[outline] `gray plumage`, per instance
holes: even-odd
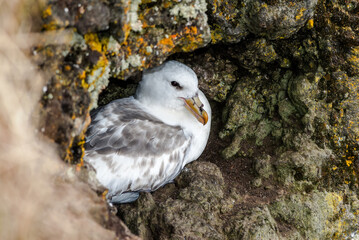
[[[85,147],[88,152],[94,151],[99,154],[109,154],[114,153],[124,155],[131,157],[138,157],[139,154],[149,157],[156,157],[160,154],[169,153],[180,146],[186,141],[182,129],[178,126],[170,126],[165,124],[155,117],[143,111],[136,103],[133,98],[114,100],[109,104],[101,108],[90,116],[93,120],[88,130]],[[103,119],[107,119],[106,126],[101,120]]]
[[[170,61],[159,67],[146,71],[134,97],[125,98],[116,100],[94,111],[91,115],[92,122],[87,131],[84,160],[94,168],[99,182],[109,190],[107,197],[111,203],[124,203],[136,200],[140,191],[153,191],[173,180],[181,171],[186,164],[198,158],[204,149],[209,136],[211,111],[209,104],[203,93],[197,88],[198,82],[197,77],[191,69],[181,63]],[[177,85],[181,85],[180,89]]]

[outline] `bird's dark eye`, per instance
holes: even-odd
[[[175,88],[179,90],[182,89],[182,85],[181,87],[180,84],[176,81],[172,81],[171,84],[173,87],[177,87]]]

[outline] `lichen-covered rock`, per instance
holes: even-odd
[[[325,74],[322,69],[321,71],[292,79],[289,85],[289,95],[294,105],[302,117],[301,121],[304,125],[306,130],[311,133],[317,144],[323,148],[329,146],[339,159],[335,161],[326,161],[329,173],[342,175],[338,179],[342,182],[353,183],[357,181],[355,175],[357,162],[355,161],[357,154],[359,133],[358,112],[357,108],[358,104],[358,77],[348,77],[347,73],[342,71]]]
[[[295,111],[287,111],[288,108],[292,108],[290,102],[286,103],[288,107],[282,107],[280,113],[276,111],[278,104],[286,99],[285,91],[286,91],[288,79],[290,78],[292,72],[286,72],[281,79],[278,76],[278,81],[270,84],[264,80],[264,77],[259,76],[251,78],[249,77],[242,78],[236,85],[231,95],[228,99],[223,114],[225,124],[220,133],[220,138],[225,138],[229,136],[233,136],[233,142],[223,151],[223,157],[228,158],[234,156],[240,150],[239,155],[252,155],[247,151],[240,151],[243,141],[250,138],[254,138],[257,146],[263,145],[263,140],[270,136],[279,139],[283,134],[281,128],[283,123],[278,117],[290,118],[290,115],[295,115]]]
[[[129,11],[131,16],[129,21],[121,24],[122,31],[111,33],[123,47],[114,53],[114,57],[111,59],[113,63],[113,72],[115,77],[126,77],[132,74],[135,70],[139,70],[157,65],[162,62],[171,54],[177,52],[185,52],[192,51],[199,47],[207,45],[210,40],[210,30],[207,22],[206,7],[206,2],[203,0],[194,1],[168,2],[153,4],[137,2],[137,7],[132,2],[127,8],[125,4],[120,5],[124,12]],[[132,24],[135,18],[137,24]],[[125,37],[118,38],[121,34]]]
[[[209,21],[211,28],[211,33],[212,43],[223,42],[235,43],[240,41],[249,34],[249,33],[245,25],[244,16],[243,11],[244,13],[243,3],[240,1],[231,1],[227,0],[223,1],[212,0],[208,0],[208,9]]]
[[[120,215],[132,229],[146,239],[181,239],[185,237],[197,239],[298,239],[344,238],[357,230],[358,198],[355,192],[358,188],[358,158],[359,140],[358,91],[359,76],[358,3],[354,0],[308,0],[292,1],[278,0],[264,1],[260,0],[222,1],[187,0],[175,1],[76,0],[72,1],[49,1],[43,15],[45,32],[66,33],[66,39],[59,43],[57,37],[35,49],[35,59],[49,80],[40,103],[40,129],[60,146],[60,151],[66,159],[81,159],[83,134],[86,129],[90,109],[119,97],[133,95],[138,80],[118,83],[117,79],[130,79],[142,70],[159,64],[169,57],[189,65],[198,75],[200,87],[211,100],[214,117],[208,152],[204,158],[207,162],[194,162],[174,182],[155,192],[143,194],[137,202],[120,206]],[[90,179],[93,174],[89,171],[79,177]],[[90,181],[93,188],[98,188],[97,183]],[[207,48],[188,53],[203,46]]]
[[[126,79],[136,72],[162,63],[170,54],[181,51],[187,52],[206,45],[210,40],[210,30],[207,22],[206,7],[206,2],[202,0],[177,2],[158,2],[113,0],[109,1],[93,0],[58,1],[50,0],[43,12],[44,25],[43,29],[48,32],[52,32],[59,37],[54,37],[52,42],[38,43],[35,58],[49,79],[41,101],[41,117],[40,128],[44,134],[55,141],[60,146],[59,150],[62,157],[69,161],[81,159],[83,152],[83,143],[84,133],[89,123],[89,111],[98,106],[98,95],[108,85],[110,77]],[[63,39],[60,43],[59,36]]]
[[[84,124],[84,119],[79,119],[79,111],[83,106],[80,100],[82,91],[71,92],[76,87],[66,82],[70,90],[62,92],[58,86],[51,89],[43,87],[44,81],[30,57],[24,53],[24,48],[28,48],[34,36],[22,28],[30,22],[23,20],[23,15],[29,13],[29,5],[36,8],[37,1],[28,1],[14,0],[13,2],[0,2],[0,83],[0,104],[2,108],[0,114],[0,187],[3,192],[0,197],[0,239],[27,239],[31,240],[40,239],[103,239],[110,240],[117,239],[139,240],[139,238],[130,233],[128,229],[114,214],[109,211],[107,204],[92,191],[87,184],[81,183],[75,175],[71,178],[63,176],[67,168],[54,149],[56,144],[50,144],[40,137],[34,125],[38,117],[36,107],[43,90],[49,99],[51,94],[60,93],[65,98],[62,105],[58,98],[54,104],[56,106],[50,114],[60,117],[62,112],[67,116],[63,119],[68,120],[68,114],[72,113],[75,121],[80,125]],[[52,57],[60,57],[56,55],[63,50],[50,47],[45,49]],[[77,74],[76,70],[69,69],[62,70],[74,73],[66,73],[70,76]],[[44,129],[47,133],[56,135],[56,128],[53,133],[48,129]],[[49,117],[49,121],[57,119]],[[49,127],[52,122],[48,122]]]
[[[266,64],[272,63],[277,60],[278,56],[273,46],[265,38],[261,38],[253,41],[248,41],[243,50],[243,46],[242,48],[231,47],[232,52],[228,53],[234,58],[238,60],[242,67],[246,69],[251,70],[256,68],[261,67],[265,68]]]
[[[111,21],[110,9],[108,5],[106,5],[104,1],[88,0],[79,0],[73,1],[69,0],[61,1],[54,0],[50,0],[48,3],[48,7],[44,10],[43,15],[45,21],[45,28],[51,30],[60,28],[75,27],[81,34],[85,34],[91,32],[107,30]],[[101,21],[97,20],[101,19]]]
[[[251,33],[257,36],[264,37],[268,39],[283,39],[288,38],[295,34],[307,23],[312,27],[313,21],[314,11],[318,1],[316,0],[304,0],[292,2],[284,1],[265,1],[259,0],[225,1],[209,0],[209,20],[211,27],[212,43],[223,42],[238,43]]]
[[[161,63],[172,53],[180,51],[191,51],[199,47],[205,46],[210,40],[210,30],[207,23],[206,6],[205,0],[186,1],[178,2],[166,2],[153,4],[149,2],[116,0],[106,2],[98,0],[87,1],[81,0],[75,1],[50,1],[48,6],[44,13],[45,24],[44,29],[56,29],[66,27],[74,27],[83,35],[91,33],[96,34],[95,38],[99,38],[102,43],[102,48],[98,49],[102,53],[109,57],[111,62],[111,75],[120,78],[126,78],[135,72]],[[103,30],[103,33],[96,33]]]
[[[278,0],[280,1],[270,1],[254,0],[256,1],[245,0],[244,3],[246,5],[245,10],[245,15],[246,27],[251,33],[271,39],[280,39],[287,38],[298,32],[299,29],[304,26],[307,21],[313,17],[315,7],[317,3],[317,0],[304,0],[292,2]]]
[[[357,13],[358,7],[357,1],[352,1],[329,0],[327,1],[319,1],[317,12],[317,17],[315,22],[318,33],[318,45],[321,51],[320,52],[321,55],[319,60],[323,66],[327,67],[332,71],[346,70],[351,76],[358,74],[358,54],[359,36],[358,21],[359,17]]]
[[[276,202],[269,207],[271,214],[276,220],[285,224],[289,224],[299,231],[304,238],[305,239],[341,239],[348,228],[348,225],[352,224],[356,227],[358,223],[355,215],[351,211],[351,204],[345,202],[343,192],[321,192],[315,191],[310,194],[293,194],[289,197]]]
[[[322,33],[326,32],[327,34],[321,34],[319,41],[321,59],[327,59],[321,63],[331,71],[325,78],[328,83],[328,95],[329,103],[327,106],[330,118],[328,126],[331,137],[325,140],[331,139],[331,146],[336,149],[338,155],[342,157],[341,161],[332,164],[331,175],[342,175],[341,177],[332,178],[332,180],[339,179],[352,184],[357,181],[353,175],[356,171],[357,162],[356,160],[358,146],[357,137],[357,127],[355,106],[357,101],[358,63],[357,53],[358,45],[358,16],[356,10],[358,7],[357,1],[350,1],[346,2],[340,1],[323,1],[319,6],[318,13],[329,12],[326,14],[321,14],[318,20],[318,31]]]
[[[297,151],[290,151],[282,153],[279,157],[274,163],[276,174],[278,181],[283,183],[287,185],[290,184],[296,184],[300,185],[302,181],[306,181],[310,184],[311,183],[316,183],[322,176],[322,170],[323,164],[328,163],[333,156],[329,149],[320,149],[314,142],[304,139],[300,147]]]
[[[60,146],[59,150],[62,157],[68,161],[72,161],[77,153],[76,148],[82,148],[82,140],[87,127],[90,122],[89,115],[89,111],[92,107],[96,107],[99,93],[108,83],[109,64],[105,56],[99,52],[96,45],[87,45],[86,42],[90,41],[99,43],[95,36],[86,34],[85,38],[71,31],[64,32],[72,40],[71,46],[67,43],[56,45],[38,45],[36,49],[36,60],[46,74],[50,78],[43,90],[43,95],[40,104],[40,116],[39,129],[47,136],[55,141]],[[64,33],[62,32],[57,32],[58,36]]]
[[[182,173],[175,181],[178,188],[169,185],[151,195],[151,194],[142,195],[135,206],[127,205],[120,206],[119,209],[125,221],[133,232],[137,233],[145,239],[183,239],[183,237],[194,239],[223,239],[222,227],[223,223],[219,216],[220,211],[228,205],[233,203],[222,202],[224,195],[224,184],[222,174],[216,165],[206,162],[194,162],[191,166]]]
[[[199,82],[199,87],[205,94],[208,98],[214,100],[218,102],[222,102],[226,100],[227,96],[232,88],[232,86],[237,79],[236,72],[238,69],[237,65],[234,64],[224,56],[219,55],[222,54],[215,50],[204,51],[206,52],[198,51],[191,54],[186,54],[186,56],[181,59],[181,55],[175,56],[177,61],[180,61],[192,68],[196,74],[198,78]]]
[[[267,207],[261,208],[255,208],[249,213],[245,214],[241,213],[233,217],[233,221],[230,221],[226,227],[227,230],[231,231],[227,233],[228,235],[228,239],[270,239],[277,240],[281,239],[276,222],[270,213]]]

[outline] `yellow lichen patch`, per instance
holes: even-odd
[[[185,28],[185,33],[188,34],[192,34],[197,35],[198,34],[198,30],[196,26],[192,26],[189,28]]]
[[[81,80],[81,84],[83,88],[88,89],[92,86],[96,85],[98,79],[102,78],[106,71],[107,65],[108,67],[109,62],[105,55],[107,45],[109,40],[108,38],[104,38],[100,41],[97,34],[90,33],[86,34],[85,34],[84,38],[86,43],[87,43],[91,50],[96,51],[102,54],[94,67],[90,69],[87,69],[85,73],[83,71],[79,77]],[[97,78],[93,79],[90,80],[88,79],[95,76]],[[101,71],[100,72],[97,70],[101,69]]]
[[[309,19],[306,26],[307,26],[307,29],[312,29],[314,26],[314,20],[313,19]]]
[[[344,110],[342,109],[340,109],[340,118],[343,118],[344,114]]]
[[[359,117],[358,112],[354,108],[359,104],[359,80],[355,77],[348,77],[344,72],[340,76],[333,79],[333,76],[326,75],[325,79],[329,81],[335,81],[336,85],[343,89],[346,89],[347,93],[346,92],[347,97],[337,104],[331,104],[326,106],[332,117],[333,121],[330,127],[331,131],[331,140],[337,155],[341,157],[342,162],[338,167],[342,171],[337,171],[342,180],[346,184],[358,184],[357,169],[354,163],[358,155],[359,125]]]
[[[211,30],[211,39],[213,44],[218,42],[222,40],[223,38],[223,33],[220,31],[223,31],[219,28],[214,28],[216,29]]]
[[[52,11],[51,7],[53,6],[49,5],[48,5],[46,9],[42,12],[42,16],[44,19],[47,18],[52,15]]]
[[[82,72],[78,77],[81,81],[81,85],[84,89],[88,89],[89,86],[87,82],[86,81],[86,71],[82,71]]]
[[[355,73],[359,73],[359,47],[353,47],[349,53],[348,55],[347,53],[347,59],[350,64],[350,65],[352,69]]]
[[[326,195],[325,199],[328,205],[328,206],[332,211],[335,214],[339,213],[340,209],[340,205],[343,204],[343,197],[340,195],[334,192],[331,192]]]
[[[100,73],[99,78],[101,78],[105,72],[105,68],[107,67],[109,62],[108,63],[108,59],[104,56],[101,56],[95,67],[92,69],[95,70],[99,68],[103,69],[102,70],[101,75]],[[93,72],[92,70],[91,75]]]
[[[109,191],[107,190],[105,190],[102,194],[102,198],[105,202],[107,198],[106,199],[106,195],[107,195]]]
[[[141,0],[141,4],[153,3],[152,2],[154,1],[152,0]]]
[[[57,25],[55,21],[51,21],[43,25],[43,29],[47,31],[55,30],[57,29]]]
[[[73,154],[71,150],[73,145],[74,138],[71,138],[67,148],[66,150],[66,154],[64,158],[64,161],[70,163],[73,161]]]
[[[105,53],[107,53],[107,47],[109,43],[109,39],[108,37],[104,37],[102,38],[101,38],[100,42],[102,46],[102,51]]]
[[[97,51],[101,53],[102,51],[102,46],[101,42],[100,42],[97,34],[93,33],[88,33],[84,35],[84,38],[86,43],[92,50]]]
[[[167,9],[171,7],[172,7],[173,3],[172,1],[164,1],[163,6],[163,7]]]
[[[85,137],[83,136],[81,140],[81,141],[78,142],[78,146],[81,150],[81,154],[80,161],[76,166],[76,170],[79,171],[82,169],[80,168],[84,166],[84,162],[83,158],[85,154],[85,146],[84,148],[85,141]]]
[[[124,33],[124,42],[126,42],[130,33],[131,29],[130,24],[125,23],[122,28],[122,29]]]
[[[214,0],[213,3],[213,8],[212,12],[214,15],[217,11],[217,0]]]
[[[304,16],[304,12],[307,10],[305,8],[301,8],[296,16],[296,20],[299,20]]]
[[[98,80],[102,78],[105,73],[109,63],[108,59],[104,56],[104,55],[100,57],[96,65],[91,69],[87,75],[86,81],[82,82],[82,86],[87,87],[91,91],[90,89],[94,89],[98,83]]]

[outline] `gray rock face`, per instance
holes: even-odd
[[[307,21],[313,17],[315,8],[318,0],[307,0],[291,2],[282,0],[276,1],[270,1],[268,2],[260,0],[256,0],[254,1],[243,1],[246,6],[245,13],[244,12],[245,18],[246,26],[250,32],[259,36],[263,36],[269,39],[282,39],[287,38],[299,31],[299,29],[303,27]]]
[[[49,4],[51,4],[52,14],[52,20],[55,21],[56,27],[61,28],[71,27],[75,27],[81,34],[85,34],[91,32],[101,31],[108,30],[111,21],[110,6],[104,2],[93,0],[79,0],[71,1],[67,0],[63,1],[58,1],[49,1]],[[97,20],[101,19],[101,21]]]

